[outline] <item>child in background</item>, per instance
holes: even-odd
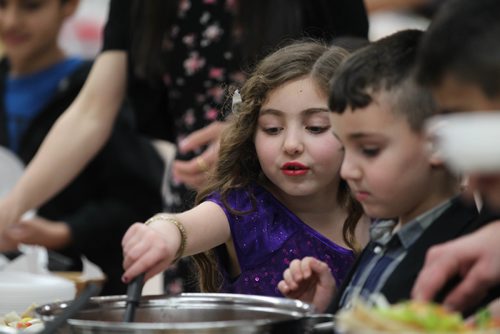
[[[101,294],[124,294],[127,287],[121,282],[122,268],[121,240],[128,227],[135,221],[140,221],[162,208],[160,185],[163,169],[162,161],[150,143],[137,135],[126,113],[131,110],[123,110],[108,143],[76,179],[57,196],[38,209],[36,217],[24,220],[3,230],[0,236],[0,251],[15,249],[19,243],[41,245],[62,254],[72,260],[72,264],[63,268],[48,267],[55,270],[82,271],[82,255],[99,266],[107,277]],[[6,146],[27,164],[34,156],[49,130],[61,113],[69,106],[82,87],[92,64],[77,58],[68,58],[57,44],[58,35],[64,20],[74,13],[78,5],[78,0],[5,0],[0,3],[0,38],[4,48],[5,57],[0,63],[0,145]]]
[[[289,262],[296,257],[315,256],[327,263],[337,281],[341,282],[354,259],[354,251],[364,240],[362,236],[368,225],[358,204],[351,198],[346,183],[340,179],[339,170],[343,157],[341,145],[331,132],[330,116],[327,104],[328,81],[347,54],[345,50],[312,42],[300,42],[280,49],[262,60],[241,90],[242,101],[230,119],[228,129],[221,143],[219,162],[206,189],[198,194],[198,205],[192,209],[176,215],[160,214],[151,218],[146,224],[133,224],[123,239],[125,282],[145,271],[146,279],[163,270],[176,259],[183,256],[196,254],[195,260],[199,267],[201,290],[214,291],[280,296],[276,286]],[[211,249],[215,250],[209,254],[198,254]]]
[[[443,165],[439,158],[430,150],[423,126],[425,119],[435,112],[435,106],[429,92],[417,86],[413,77],[417,46],[423,32],[412,30],[406,30],[382,39],[355,53],[341,66],[332,80],[329,104],[333,112],[332,119],[335,134],[344,145],[345,155],[341,170],[341,176],[346,179],[354,195],[361,203],[366,214],[371,217],[381,219],[371,228],[371,241],[363,251],[338,293],[329,311],[334,313],[340,308],[347,307],[356,297],[369,298],[372,293],[382,293],[391,304],[410,298],[411,288],[424,260],[428,247],[457,237],[475,230],[483,224],[473,203],[466,203],[461,200],[458,180]],[[284,280],[279,284],[280,290],[287,296],[299,298],[308,297],[321,311],[325,309],[333,292],[323,287],[331,278],[317,260],[305,259],[294,262],[284,274]]]
[[[450,0],[442,7],[433,20],[421,43],[417,71],[417,81],[431,89],[441,112],[449,112],[500,111],[500,31],[500,2],[496,0],[471,1],[465,0]],[[449,293],[444,302],[451,309],[464,310],[474,306],[494,287],[500,286],[500,248],[499,244],[500,226],[498,215],[500,208],[500,173],[472,175],[470,184],[480,191],[486,203],[497,210],[497,216],[492,215],[491,219],[496,221],[473,234],[429,249],[425,265],[414,287],[413,296],[419,299],[429,300],[433,298],[446,282],[457,275],[461,276],[461,282]],[[500,318],[500,302],[496,302],[496,316]]]

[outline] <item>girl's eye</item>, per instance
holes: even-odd
[[[325,132],[329,130],[330,127],[322,126],[308,126],[307,129],[310,132],[314,134],[320,134]]]
[[[374,157],[378,155],[380,151],[381,150],[377,147],[363,147],[361,150],[362,154],[368,157]]]
[[[263,130],[266,134],[273,135],[279,134],[282,129],[283,128],[275,127],[266,127],[268,128],[264,128]]]

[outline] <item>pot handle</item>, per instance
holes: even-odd
[[[334,316],[331,314],[311,314],[306,317],[310,329],[310,333],[315,334],[319,334],[328,333],[332,334],[335,333],[334,328]]]
[[[313,326],[312,333],[315,334],[326,334],[326,333],[330,334],[334,334],[336,333],[334,327],[334,321],[329,321],[325,322],[319,323]]]

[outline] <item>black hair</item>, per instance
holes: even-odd
[[[419,51],[417,71],[417,81],[421,84],[431,86],[439,85],[446,75],[451,74],[454,78],[470,83],[477,84],[488,98],[500,95],[500,0],[450,0],[443,5],[434,18],[424,36]]]
[[[335,38],[334,38],[331,43],[333,45],[344,48],[346,50],[351,53],[352,53],[370,44],[370,42],[367,38],[351,36],[343,36]]]
[[[414,69],[416,62],[417,48],[423,32],[419,30],[403,30],[374,42],[355,52],[344,62],[332,78],[329,97],[329,106],[332,111],[341,114],[348,108],[352,110],[365,107],[372,103],[374,95],[383,92],[389,92],[394,113],[403,115],[408,121],[412,129],[417,130],[421,129],[426,118],[435,112],[435,106],[430,92],[426,89],[417,86],[414,80]]]
[[[163,73],[166,67],[165,54],[162,45],[168,32],[169,32],[177,11],[179,0],[133,0],[130,10],[132,35],[131,56],[135,60],[133,70],[138,77],[145,78],[154,83],[159,77],[159,73]]]

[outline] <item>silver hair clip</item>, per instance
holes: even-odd
[[[239,105],[242,101],[241,94],[240,96],[239,90],[235,90],[232,97],[232,113],[237,113],[238,111]]]

